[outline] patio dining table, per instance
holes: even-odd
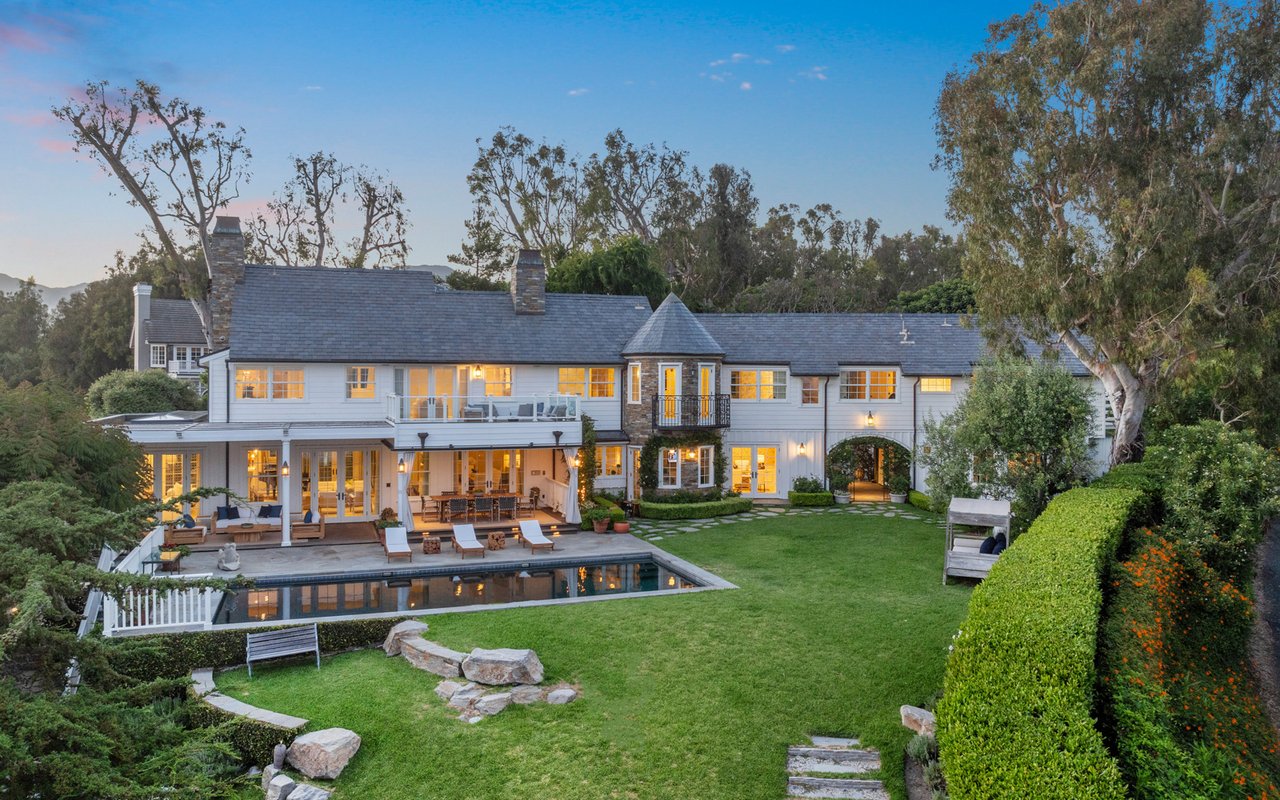
[[[446,522],[447,507],[450,500],[464,499],[468,500],[468,509],[473,512],[476,498],[489,498],[493,499],[504,498],[520,498],[521,494],[513,492],[490,492],[486,493],[452,494],[429,495],[429,499],[436,502],[439,521]]]

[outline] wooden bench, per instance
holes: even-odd
[[[308,626],[300,626],[279,630],[246,634],[246,660],[249,676],[252,677],[252,662],[292,655],[315,652],[317,670],[320,666],[320,653],[317,627],[314,623]]]

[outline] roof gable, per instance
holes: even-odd
[[[191,300],[178,299],[152,298],[150,302],[150,317],[146,322],[144,333],[147,342],[153,344],[178,344],[205,345],[207,341],[199,317]]]

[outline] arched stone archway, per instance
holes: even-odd
[[[826,462],[827,475],[832,489],[838,491],[848,489],[856,500],[887,500],[893,476],[905,476],[909,482],[910,474],[911,453],[904,445],[891,439],[874,435],[853,435],[842,440],[828,450]]]

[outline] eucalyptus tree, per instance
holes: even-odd
[[[1006,332],[1016,326],[1042,340],[1059,340],[1102,381],[1116,419],[1112,463],[1141,457],[1141,419],[1160,382],[1223,343],[1224,327],[1265,310],[1280,286],[1280,128],[1280,30],[1275,2],[1264,0],[1235,7],[1194,1],[1078,0],[1060,5],[1036,4],[1028,12],[993,25],[985,47],[945,80],[937,108],[940,163],[950,174],[949,208],[966,235],[965,269],[976,288],[983,324]]]

